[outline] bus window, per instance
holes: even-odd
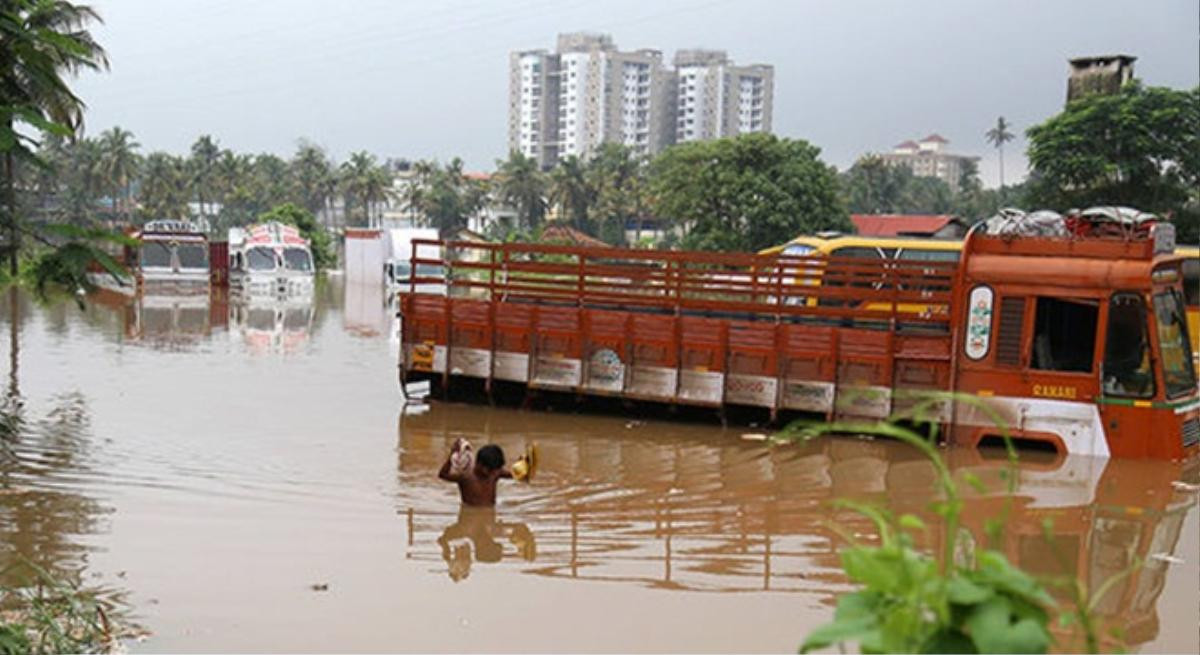
[[[905,248],[898,252],[896,259],[902,261],[920,261],[943,262],[958,262],[960,258],[960,251],[954,250],[932,250],[909,248]]]
[[[1093,367],[1094,349],[1098,318],[1098,305],[1093,301],[1038,297],[1036,305],[1034,336],[1032,342],[1033,349],[1030,366],[1036,370],[1073,372],[1090,372]]]
[[[1153,299],[1165,385],[1168,397],[1175,397],[1196,391],[1196,379],[1189,346],[1182,299],[1178,291],[1166,291],[1155,294]]]
[[[821,285],[828,287],[845,287],[849,278],[849,287],[873,288],[878,281],[869,279],[868,275],[861,273],[850,273],[843,271],[839,274],[826,271]],[[874,247],[848,246],[834,249],[829,253],[829,257],[838,259],[851,258],[880,260],[882,256],[880,250]],[[859,302],[833,298],[821,298],[818,303],[821,306],[854,306]]]
[[[1141,296],[1133,293],[1118,293],[1113,296],[1109,308],[1104,365],[1102,373],[1104,394],[1146,398],[1154,396],[1154,377],[1150,357],[1146,306]]]
[[[1192,259],[1184,260],[1182,267],[1182,274],[1184,289],[1184,296],[1185,304],[1189,307],[1195,307],[1200,305],[1200,259]]]
[[[843,258],[863,258],[878,259],[882,257],[878,248],[872,247],[853,247],[847,247],[837,248],[830,252],[830,257]]]

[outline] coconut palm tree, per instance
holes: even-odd
[[[329,179],[333,176],[332,166],[323,150],[312,144],[302,142],[288,165],[289,175],[295,194],[299,196],[304,207],[315,215],[319,215],[326,205],[329,195]]]
[[[438,171],[437,165],[433,162],[426,160],[421,160],[413,163],[411,169],[413,174],[401,193],[400,201],[416,221],[424,225],[428,225],[430,220],[425,203],[435,175]]]
[[[517,151],[512,151],[507,160],[497,161],[498,168],[493,187],[501,200],[516,209],[519,221],[526,230],[533,231],[542,224],[547,208],[546,196],[547,190],[547,180],[539,169],[536,160]]]
[[[86,28],[93,21],[100,21],[99,16],[90,7],[59,0],[7,0],[0,5],[0,111],[0,152],[3,156],[2,204],[6,209],[4,217],[9,233],[9,263],[12,276],[17,272],[20,235],[18,224],[16,192],[16,162],[18,157],[31,158],[33,153],[26,146],[31,140],[16,129],[19,122],[39,130],[74,136],[82,124],[84,103],[68,86],[65,77],[83,70],[107,69],[108,62],[104,51]]]
[[[383,167],[377,166],[375,157],[363,150],[352,154],[350,160],[343,163],[340,170],[341,185],[347,199],[347,216],[350,217],[350,199],[356,199],[362,204],[364,223],[370,225],[375,215],[372,211],[378,209],[377,204],[391,197],[392,189],[392,175]]]
[[[142,170],[139,198],[148,218],[184,219],[187,215],[187,205],[189,198],[185,163],[179,158],[163,152],[153,152],[146,158]]]
[[[115,126],[99,135],[99,159],[96,163],[98,175],[113,199],[118,213],[124,214],[124,218],[127,223],[131,220],[132,184],[137,175],[141,159],[136,152],[140,145],[133,139],[133,133]]]
[[[216,166],[221,153],[218,143],[209,135],[202,135],[191,147],[191,157],[189,164],[191,175],[190,181],[198,202],[201,218],[207,218],[208,214],[206,201],[210,201],[214,198],[215,172]]]
[[[997,120],[996,125],[985,133],[985,137],[992,145],[998,149],[1000,170],[1000,190],[1003,191],[1004,187],[1004,178],[1003,147],[1004,143],[1015,139],[1014,134],[1008,131],[1011,126],[1002,115]]]
[[[558,208],[558,214],[571,222],[577,230],[594,235],[594,230],[590,223],[589,214],[595,199],[595,194],[587,177],[586,168],[576,155],[571,155],[561,161],[550,173],[549,192],[550,199]]]

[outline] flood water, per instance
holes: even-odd
[[[933,545],[942,537],[926,506],[934,494],[932,466],[899,444],[845,437],[782,447],[740,438],[752,428],[637,420],[636,416],[449,404],[402,407],[396,381],[397,324],[381,293],[332,280],[319,288],[315,302],[256,306],[162,298],[88,304],[82,311],[68,298],[41,303],[23,294],[0,290],[6,389],[22,403],[4,416],[16,432],[11,455],[0,466],[0,543],[5,561],[21,555],[110,599],[149,636],[128,646],[134,651],[794,652],[808,631],[830,618],[837,594],[851,589],[838,565],[839,540],[830,524],[870,540],[870,523],[828,502],[851,497],[926,516]],[[1200,519],[1195,492],[1176,481],[1198,482],[1198,464],[1072,458],[1023,463],[1015,498],[998,493],[969,496],[965,516],[966,544],[985,545],[984,522],[1007,508],[1010,517],[998,545],[1013,561],[1039,575],[1073,574],[1093,589],[1129,570],[1096,603],[1096,614],[1134,652],[1200,652]],[[436,479],[436,471],[454,438],[500,444],[511,457],[536,441],[541,457],[538,475],[529,483],[503,482],[496,512],[460,512],[456,489]],[[1003,463],[975,452],[946,452],[957,474],[973,471],[999,491]],[[1058,649],[1072,649],[1069,633],[1062,632]],[[1053,541],[1043,537],[1044,521],[1052,521]]]

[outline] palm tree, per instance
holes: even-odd
[[[638,211],[642,204],[645,168],[641,159],[635,156],[630,148],[616,143],[604,143],[596,151],[588,165],[589,184],[595,193],[594,208],[598,218],[600,237],[615,245],[625,241],[625,221]]]
[[[588,218],[595,194],[587,178],[585,166],[574,154],[561,161],[550,173],[549,192],[551,200],[558,208],[559,215],[568,219],[577,230],[589,234],[594,234]]]
[[[996,125],[984,134],[989,143],[998,149],[1000,169],[1000,190],[1003,191],[1004,185],[1003,144],[1014,139],[1014,134],[1008,131],[1011,126],[1003,116],[998,117]]]
[[[206,200],[212,200],[214,193],[214,177],[216,164],[221,152],[217,142],[209,135],[202,135],[191,147],[192,156],[189,165],[191,172],[191,184],[196,193],[201,217],[207,219]]]
[[[526,230],[532,231],[541,225],[546,213],[546,200],[547,182],[545,177],[538,168],[537,161],[517,151],[512,151],[507,160],[497,162],[498,168],[495,184],[495,188],[501,200],[507,203],[517,210],[518,219]]]
[[[300,198],[303,205],[315,215],[319,215],[324,208],[329,196],[329,180],[332,175],[332,166],[323,150],[314,145],[302,142],[288,166],[290,179],[295,192]]]
[[[18,156],[31,157],[32,153],[22,145],[29,141],[16,130],[17,119],[35,128],[73,136],[82,125],[84,103],[68,86],[64,76],[84,70],[107,69],[108,62],[104,51],[86,28],[89,22],[101,20],[92,8],[60,0],[14,0],[0,4],[0,23],[3,27],[3,36],[0,40],[0,107],[5,110],[0,125],[0,148],[3,153],[3,203],[9,230],[9,257],[10,273],[16,276],[20,238],[17,213],[15,162]]]
[[[356,197],[362,204],[365,224],[371,225],[373,216],[373,209],[377,208],[378,203],[390,197],[392,190],[392,177],[386,168],[377,166],[375,157],[363,150],[352,154],[350,160],[342,164],[341,171],[342,188],[347,198],[347,215],[349,216],[349,201]]]
[[[407,184],[401,192],[400,201],[416,221],[428,226],[430,218],[426,210],[425,202],[434,179],[438,171],[436,163],[426,160],[421,160],[412,164],[411,170],[413,174],[409,179]]]
[[[178,158],[163,152],[154,152],[147,157],[143,167],[139,197],[144,208],[150,218],[184,219],[187,214],[188,193],[184,162]]]
[[[100,156],[97,162],[97,173],[117,205],[119,212],[123,213],[127,224],[131,217],[131,190],[133,181],[137,174],[140,162],[136,151],[140,146],[133,138],[132,133],[119,127],[114,127],[102,133],[99,140]]]

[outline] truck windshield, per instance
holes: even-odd
[[[284,252],[284,262],[287,270],[296,271],[308,272],[313,270],[311,257],[307,250],[299,248],[287,248]]]
[[[433,277],[440,278],[444,277],[444,271],[442,266],[431,264],[419,264],[416,269],[416,277]]]
[[[411,275],[411,266],[406,262],[394,262],[392,265],[392,279],[398,281],[402,280],[407,281]]]
[[[1163,366],[1164,382],[1168,398],[1196,392],[1196,380],[1186,328],[1183,299],[1177,290],[1158,292],[1154,297],[1154,309]]]
[[[253,271],[270,271],[276,269],[276,259],[273,251],[267,248],[261,247],[253,247],[247,251],[247,264],[249,269]]]
[[[145,268],[148,267],[157,267],[168,268],[172,266],[172,258],[170,249],[167,243],[156,241],[143,241],[141,249],[141,266]]]
[[[200,269],[208,269],[208,263],[207,250],[203,244],[195,243],[181,243],[177,248],[177,254],[181,268]]]

